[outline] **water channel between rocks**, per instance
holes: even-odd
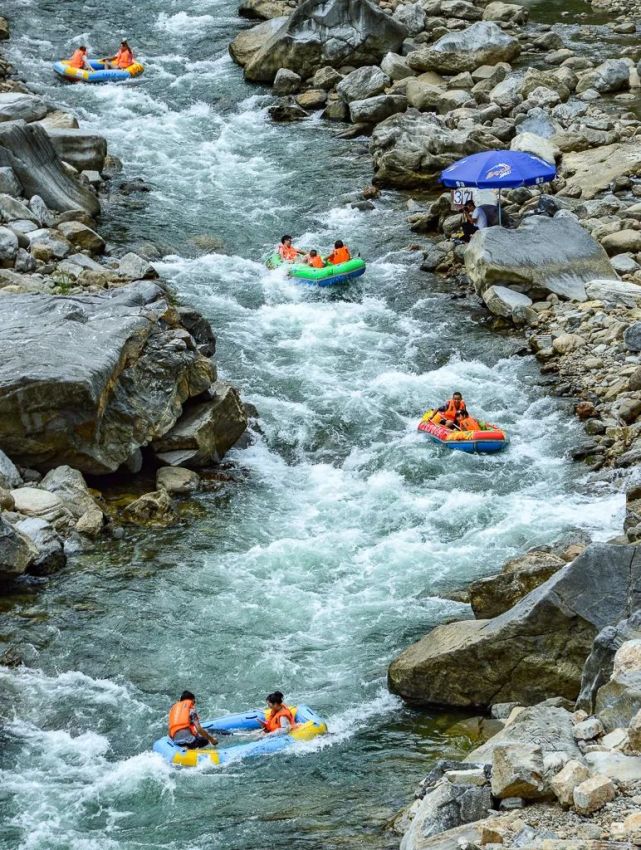
[[[145,3],[9,0],[4,10],[14,25],[10,56],[40,92],[75,109],[85,126],[104,133],[131,177],[142,176],[154,190],[106,209],[105,230],[112,240],[153,241],[168,255],[159,267],[181,295],[204,312],[215,328],[222,371],[260,411],[262,433],[247,450],[231,452],[239,481],[199,498],[188,525],[156,534],[140,533],[77,558],[44,586],[6,602],[0,620],[0,638],[16,646],[29,665],[21,669],[1,668],[0,841],[1,850],[133,850],[140,847],[242,850],[269,847],[393,847],[398,842],[383,825],[408,798],[432,757],[458,746],[443,733],[451,718],[406,710],[385,688],[386,666],[394,655],[433,625],[467,610],[437,594],[496,569],[505,557],[578,525],[604,540],[621,525],[622,498],[588,484],[585,471],[564,457],[580,432],[556,401],[547,398],[532,360],[511,357],[516,341],[494,335],[472,321],[469,304],[451,299],[446,287],[420,272],[410,251],[404,196],[386,193],[372,212],[349,207],[372,174],[365,144],[333,140],[331,128],[314,120],[294,126],[273,126],[265,119],[266,91],[246,86],[227,54],[227,44],[241,25],[231,0]],[[326,715],[332,734],[287,754],[218,771],[172,772],[148,751],[163,730],[168,704],[184,686],[198,693],[205,716],[255,706],[275,686]],[[340,235],[368,259],[368,274],[343,295],[312,292],[265,272],[258,258],[287,229],[305,244],[326,248]],[[423,407],[460,388],[475,411],[503,424],[513,436],[510,451],[492,458],[444,455],[424,442],[414,428]],[[50,61],[69,50],[71,33],[103,54],[125,34],[143,57],[147,74],[130,85],[64,86],[54,81]],[[195,246],[204,234],[223,247],[205,255]]]

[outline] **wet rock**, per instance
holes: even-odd
[[[589,778],[590,772],[588,768],[582,763],[577,760],[573,759],[566,763],[562,769],[550,780],[550,787],[559,803],[566,808],[572,806],[574,801],[574,789],[580,784]]]
[[[288,16],[283,16],[270,19],[248,30],[241,31],[230,44],[229,51],[232,58],[236,63],[244,67],[264,46],[283,25],[288,20]]]
[[[623,60],[608,59],[595,68],[581,75],[576,90],[578,94],[592,89],[600,93],[606,93],[615,92],[629,88],[630,66]]]
[[[48,127],[46,131],[49,138],[60,159],[70,164],[80,172],[87,170],[95,170],[101,173],[107,152],[107,143],[105,138],[95,133],[79,129],[56,128]]]
[[[574,300],[586,300],[585,284],[595,278],[617,278],[602,247],[573,219],[551,219],[541,216],[533,216],[525,219],[517,230],[494,227],[475,233],[465,252],[466,272],[480,295],[492,285],[514,285],[537,301],[549,293]]]
[[[5,330],[0,339],[0,442],[18,463],[48,468],[67,464],[82,471],[98,474],[116,470],[140,446],[168,431],[182,413],[182,404],[189,398],[207,390],[215,374],[210,360],[185,346],[178,348],[172,332],[159,324],[168,309],[163,290],[155,284],[139,282],[100,295],[59,298],[43,295],[7,295],[0,299],[0,323]],[[27,336],[35,341],[27,348],[23,343]]]
[[[521,744],[509,743],[496,746],[493,751],[491,789],[494,796],[500,799],[514,797],[520,797],[527,800],[537,800],[549,796],[549,791],[543,777],[544,772],[542,751],[540,747],[532,744]]]
[[[62,465],[50,470],[40,482],[40,487],[48,492],[53,493],[60,498],[69,512],[78,520],[85,512],[99,508],[89,489],[81,472],[66,465]]]
[[[171,499],[165,490],[158,490],[153,492],[147,493],[127,505],[122,512],[123,521],[133,524],[147,526],[166,526],[174,524],[178,519]]]
[[[249,60],[245,67],[246,78],[259,82],[271,82],[279,68],[289,68],[305,78],[324,66],[340,67],[344,65],[358,66],[378,63],[388,51],[399,52],[407,31],[404,26],[390,17],[368,0],[305,0]]]
[[[277,95],[288,95],[297,93],[300,89],[302,82],[301,77],[294,72],[284,68],[280,68],[276,74],[273,85],[273,92]]]
[[[475,581],[469,586],[470,602],[476,619],[490,619],[508,610],[534,589],[542,584],[565,564],[562,558],[548,552],[533,551],[523,556],[507,561],[500,574]]]
[[[34,558],[37,554],[34,546],[0,515],[0,583],[8,582],[21,575],[25,572]]]
[[[349,105],[351,121],[355,123],[364,123],[375,124],[380,122],[392,115],[404,111],[407,107],[407,101],[406,97],[399,95],[381,95],[363,100],[352,101]]]
[[[389,77],[377,66],[365,66],[355,70],[343,78],[337,87],[337,91],[341,98],[348,103],[354,100],[361,100],[375,96],[383,92],[391,82]]]
[[[616,794],[616,789],[613,783],[609,777],[598,774],[587,779],[575,787],[573,794],[574,807],[578,814],[588,815],[604,807],[607,803],[615,798]]]
[[[286,122],[302,120],[309,117],[309,113],[299,105],[295,103],[282,102],[268,108],[268,113],[271,119],[276,122]]]
[[[171,495],[183,495],[188,494],[198,489],[200,485],[200,477],[194,471],[180,467],[162,467],[157,471],[156,478],[156,483],[158,490],[163,489]]]
[[[37,551],[30,563],[27,571],[33,575],[43,576],[52,574],[62,568],[67,563],[62,539],[50,523],[41,518],[34,517],[22,520],[15,525],[16,529],[30,541]]]
[[[100,235],[90,228],[79,222],[75,221],[71,221],[58,224],[58,229],[71,244],[74,247],[79,250],[84,250],[94,254],[99,254],[103,252],[105,248],[105,241]]]
[[[445,35],[435,43],[410,53],[406,58],[410,67],[418,71],[436,71],[440,73],[455,74],[465,71],[472,71],[483,64],[496,64],[500,62],[510,62],[520,54],[520,46],[517,40],[503,32],[494,22],[480,21],[463,30]]]
[[[158,274],[152,264],[147,260],[132,252],[128,252],[119,261],[118,273],[124,277],[131,280],[140,280],[157,278]]]
[[[415,109],[409,109],[404,113],[392,116],[376,126],[372,135],[370,146],[374,164],[376,184],[405,188],[412,187],[435,187],[438,183],[441,171],[454,161],[468,154],[495,147],[500,143],[482,127],[466,130],[452,130],[438,117],[429,113],[422,113]]]
[[[247,428],[247,417],[236,390],[222,381],[215,384],[216,395],[213,400],[194,405],[187,410],[173,428],[153,443],[154,450],[160,459],[172,466],[184,465],[195,468],[220,461]]]
[[[0,92],[0,122],[6,122],[22,120],[26,122],[31,122],[42,118],[46,115],[48,108],[44,101],[37,95],[18,92]]]
[[[95,195],[67,173],[55,149],[43,128],[36,124],[6,123],[0,125],[0,167],[11,167],[19,180],[27,197],[36,194],[40,195],[49,209],[59,210],[82,209],[94,216],[101,210]]]
[[[515,700],[527,705],[552,694],[575,698],[578,692],[583,665],[598,630],[611,623],[618,622],[631,604],[630,594],[636,599],[636,581],[641,578],[641,549],[631,546],[592,544],[577,559],[563,568],[501,616],[488,620],[455,622],[439,626],[417,643],[407,649],[390,665],[388,679],[390,689],[412,703],[472,707],[484,707],[496,702]]]

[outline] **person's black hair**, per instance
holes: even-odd
[[[334,244],[335,249],[336,248],[340,248],[344,247],[344,244],[342,240],[336,240]]]
[[[309,253],[311,257],[312,256],[317,256],[318,253],[316,249],[311,249]]]
[[[459,391],[454,391],[453,394],[453,396],[458,395],[462,397],[462,393]]]
[[[284,235],[283,235],[281,239],[281,243],[284,243],[286,239],[287,240],[291,240],[292,238],[290,235],[286,234]]]
[[[279,691],[275,691],[267,696],[266,701],[273,704],[282,703],[284,698],[283,693]]]
[[[181,693],[180,701],[189,700],[195,701],[195,695],[191,692],[187,690],[186,690]]]
[[[78,49],[87,51],[87,47],[84,45],[80,45]]]
[[[126,39],[122,39],[121,41],[121,45],[127,45],[128,47],[128,43]]]

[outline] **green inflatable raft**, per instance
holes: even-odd
[[[359,257],[353,258],[344,263],[333,265],[327,265],[322,268],[315,268],[303,263],[296,263],[290,264],[284,263],[278,253],[273,253],[266,262],[267,268],[274,269],[284,265],[290,265],[288,275],[308,285],[329,286],[348,282],[364,274],[366,269],[366,263]]]

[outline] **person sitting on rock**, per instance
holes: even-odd
[[[342,240],[337,240],[334,244],[334,249],[327,258],[327,263],[337,265],[348,261],[352,258],[349,249],[344,244]]]
[[[326,265],[319,255],[317,250],[311,249],[308,254],[305,258],[304,262],[311,267],[316,268],[322,268]]]
[[[128,44],[127,39],[122,39],[119,49],[116,55],[105,59],[104,62],[109,68],[120,69],[126,69],[135,62],[133,52]]]
[[[460,428],[459,420],[464,420],[469,418],[465,403],[461,393],[457,391],[453,393],[452,398],[444,405],[437,409],[432,420],[435,424],[443,425],[448,428]]]
[[[297,726],[292,711],[283,703],[284,697],[283,693],[279,691],[275,691],[267,696],[266,700],[269,710],[269,714],[264,721],[260,721],[266,734],[287,734]]]
[[[488,226],[487,216],[483,207],[476,207],[474,200],[469,200],[463,207],[462,213],[463,217],[462,227],[463,233],[463,242],[469,242],[473,234],[479,230],[486,229]]]
[[[195,707],[196,701],[195,695],[186,689],[181,695],[179,700],[170,708],[168,722],[168,735],[177,745],[190,749],[201,748],[209,744],[214,745],[218,743],[217,739],[203,728]]]
[[[93,70],[87,57],[87,46],[81,45],[76,49],[67,63],[70,67],[82,70]]]
[[[283,262],[294,262],[299,254],[304,256],[305,252],[292,246],[292,237],[289,235],[285,235],[281,238],[281,242],[278,248],[278,254]]]

